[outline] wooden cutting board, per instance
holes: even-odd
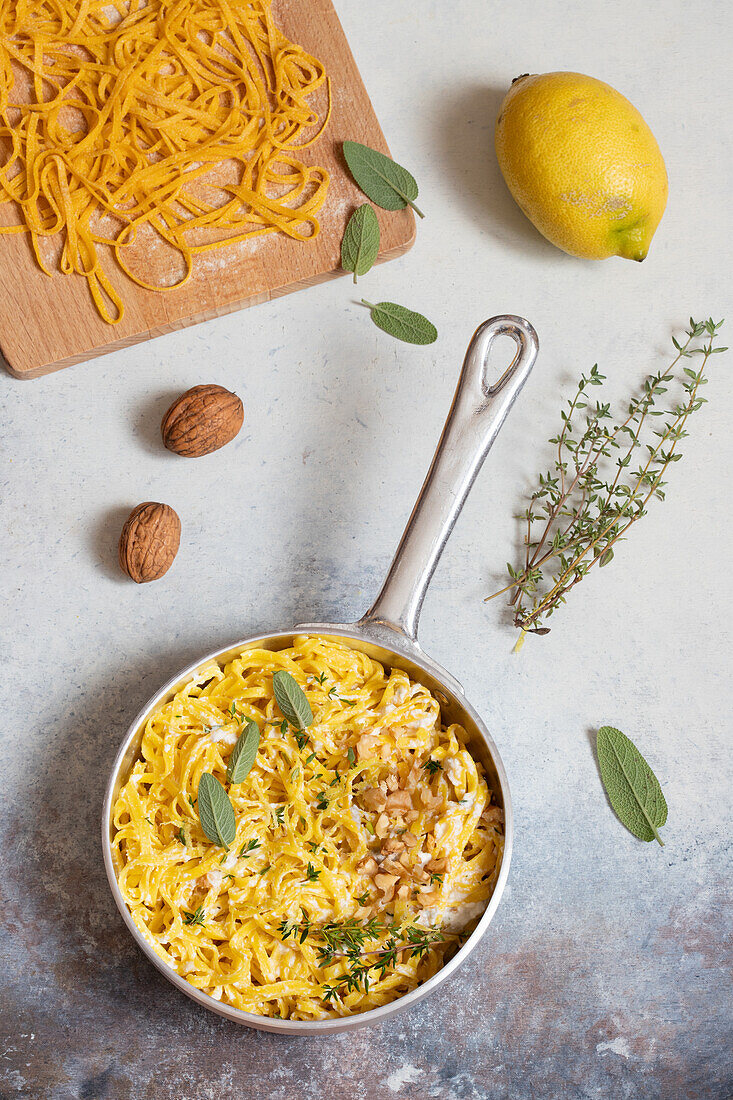
[[[365,199],[348,174],[340,149],[344,139],[356,140],[387,153],[388,148],[339,21],[330,0],[274,0],[273,15],[285,34],[323,62],[332,84],[332,114],[326,133],[302,155],[305,161],[326,166],[331,176],[327,199],[319,214],[321,233],[313,242],[297,242],[277,233],[198,255],[191,280],[179,290],[161,292],[145,290],[123,275],[109,255],[102,260],[124,301],[126,315],[115,327],[103,322],[95,310],[84,277],[55,274],[51,279],[37,267],[27,235],[0,236],[0,345],[8,370],[18,378],[33,378],[200,321],[207,320],[343,274],[340,264],[340,245],[348,215]],[[409,208],[396,212],[378,211],[382,238],[379,262],[401,256],[412,244],[415,233],[414,213]],[[16,221],[9,204],[0,205],[0,222]]]

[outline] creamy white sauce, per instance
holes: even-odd
[[[209,735],[211,743],[223,743],[232,745],[236,744],[238,737],[237,731],[233,730],[226,733],[221,725],[211,726],[209,731]]]
[[[434,831],[435,839],[439,841],[443,840],[449,832],[452,832],[453,824],[453,816],[449,815],[436,823]]]
[[[446,759],[443,764],[444,772],[451,783],[457,788],[464,777],[462,768],[458,760],[452,757]]]
[[[461,931],[472,920],[480,916],[485,910],[487,902],[467,902],[450,912],[445,914],[443,923],[446,928],[452,931]]]
[[[486,902],[467,902],[454,909],[445,911],[437,907],[422,910],[416,917],[416,923],[428,926],[440,925],[447,931],[461,931],[473,919],[480,915],[486,908]]]

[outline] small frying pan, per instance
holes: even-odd
[[[461,684],[423,651],[417,640],[418,622],[424,597],[437,563],[472,484],[513,403],[532,369],[539,348],[536,333],[526,319],[501,315],[484,322],[475,333],[468,348],[454,399],[436,453],[382,588],[374,604],[358,622],[349,624],[307,623],[288,630],[246,638],[226,649],[214,652],[183,671],[161,689],[134,720],[116,756],[105,796],[102,827],[104,860],[111,891],[129,931],[149,960],[180,990],[202,1006],[240,1024],[267,1031],[295,1035],[329,1034],[379,1022],[423,999],[449,977],[477,947],[497,908],[507,879],[513,844],[512,806],[504,767],[486,725],[465,697]],[[443,723],[458,723],[468,731],[468,748],[483,765],[497,804],[503,807],[505,818],[505,846],[502,864],[492,896],[477,927],[454,957],[430,979],[408,994],[384,1006],[357,1015],[316,1021],[302,1021],[264,1017],[231,1007],[198,990],[160,959],[140,934],[121,895],[114,869],[111,844],[113,806],[138,754],[145,725],[151,713],[168,700],[209,661],[229,662],[243,649],[255,647],[277,650],[291,646],[295,635],[303,632],[327,635],[367,654],[388,668],[399,668],[429,689],[440,700]],[[487,379],[489,350],[498,336],[510,336],[518,349],[511,364],[493,385]]]

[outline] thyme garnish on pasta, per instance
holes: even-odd
[[[386,925],[375,917],[365,922],[351,918],[340,922],[328,922],[317,927],[305,918],[302,922],[284,921],[277,927],[284,942],[291,936],[302,944],[308,939],[315,940],[318,954],[317,960],[319,967],[328,967],[341,958],[346,961],[347,972],[336,981],[325,985],[323,998],[326,1002],[339,998],[352,991],[369,991],[372,970],[381,978],[397,965],[399,955],[404,952],[406,958],[421,958],[433,945],[445,942],[444,932],[411,924],[395,931],[393,925]],[[378,941],[377,946],[367,947],[372,941]],[[386,939],[380,939],[388,931]]]

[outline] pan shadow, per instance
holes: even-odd
[[[339,349],[337,354],[325,358],[314,373],[313,391],[304,402],[298,442],[299,463],[293,471],[292,508],[288,516],[288,526],[301,533],[297,553],[285,556],[285,572],[277,579],[284,595],[281,622],[348,622],[364,612],[379,588],[382,567],[363,556],[363,532],[376,521],[369,500],[379,495],[379,487],[385,474],[384,453],[378,455],[372,410],[374,405],[374,372],[366,358],[370,354],[357,331],[345,331],[341,326],[325,344]],[[379,377],[385,377],[392,368],[386,356]],[[389,423],[381,423],[380,432],[388,435],[392,429]],[[406,489],[405,522],[410,512],[409,493]],[[395,548],[385,545],[385,556]],[[348,579],[358,575],[358,585]]]

